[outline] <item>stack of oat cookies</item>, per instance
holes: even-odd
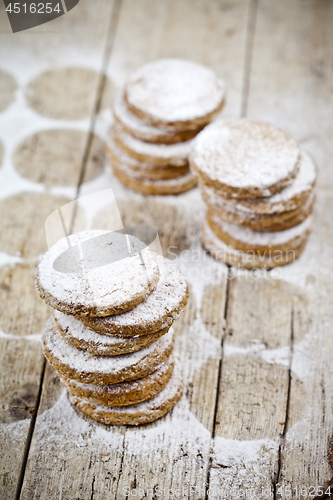
[[[145,65],[134,73],[116,99],[114,107],[115,122],[106,145],[108,155],[115,175],[128,187],[144,194],[159,195],[177,194],[188,190],[196,185],[196,181],[189,169],[188,158],[193,138],[203,129],[222,108],[225,96],[225,85],[210,69],[190,61],[178,59],[162,59]]]
[[[201,193],[208,209],[202,228],[202,240],[204,247],[218,259],[232,265],[247,268],[271,268],[289,263],[296,259],[303,250],[313,224],[313,209],[315,198],[314,188],[316,179],[316,168],[311,158],[305,151],[301,151],[299,146],[290,135],[278,128],[266,123],[244,119],[215,122],[201,132],[195,140],[190,159],[191,169],[198,176]]]
[[[123,425],[136,425],[153,421],[169,412],[181,397],[183,390],[180,368],[173,355],[174,337],[172,326],[185,307],[188,299],[188,289],[186,281],[178,267],[166,259],[155,254],[138,239],[122,233],[101,231],[86,231],[59,240],[43,257],[36,271],[36,289],[43,300],[54,308],[54,315],[48,320],[43,336],[43,351],[50,364],[56,369],[61,381],[68,391],[71,402],[85,414],[106,424]]]

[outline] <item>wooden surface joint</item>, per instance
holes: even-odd
[[[215,397],[214,413],[212,433],[212,444],[214,439],[215,435],[216,422],[218,410],[218,405],[220,389],[221,381],[222,370],[223,354],[223,344],[225,336],[227,329],[227,321],[228,303],[230,283],[230,278],[231,268],[232,267],[228,266],[228,272],[226,282],[225,304],[224,313],[223,332],[221,340],[220,358],[219,361],[218,372],[217,385]],[[205,494],[205,500],[208,500],[209,484],[210,474],[212,466],[213,452],[213,444],[210,452],[209,463],[207,473],[206,485]]]
[[[28,433],[25,445],[23,457],[15,496],[15,500],[19,500],[20,499],[25,473],[28,458],[32,439],[34,431],[36,421],[40,404],[42,391],[44,378],[46,365],[46,361],[44,358],[40,379],[39,388],[37,396],[35,409],[32,415]]]
[[[250,89],[250,83],[251,71],[252,59],[254,47],[254,42],[256,22],[257,13],[259,0],[249,0],[248,14],[247,29],[246,34],[245,49],[244,64],[243,79],[243,83],[241,99],[241,117],[245,117],[247,114],[247,108],[248,100]]]
[[[277,487],[278,487],[281,474],[282,462],[282,450],[285,444],[286,436],[288,428],[289,415],[290,407],[291,389],[292,379],[292,365],[294,350],[294,310],[293,307],[291,311],[290,334],[290,352],[288,372],[288,379],[287,398],[286,405],[285,420],[279,446],[278,453],[278,466],[275,480],[273,483],[273,496],[274,500],[278,500],[277,491]]]

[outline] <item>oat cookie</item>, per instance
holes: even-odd
[[[315,165],[311,157],[307,152],[303,150],[300,157],[299,170],[296,176],[290,185],[279,193],[267,198],[242,199],[226,198],[222,199],[236,210],[250,214],[261,215],[271,215],[292,212],[299,209],[304,206],[310,196],[313,192],[317,174]],[[214,192],[216,196],[221,198],[219,191],[213,189],[206,185],[206,188]]]
[[[185,308],[188,300],[188,286],[185,278],[179,267],[169,260],[158,256],[157,262],[164,265],[164,272],[155,290],[147,298],[144,302],[131,311],[114,316],[99,318],[84,317],[82,320],[86,326],[96,332],[123,337],[130,337],[140,335],[146,335],[171,326]]]
[[[139,403],[146,400],[155,397],[164,388],[171,378],[174,368],[175,361],[172,354],[169,359],[164,363],[158,366],[156,370],[151,374],[141,379],[130,381],[120,382],[116,384],[102,385],[83,384],[77,381],[61,376],[60,377],[62,384],[68,389],[70,396],[75,396],[80,398],[97,404],[109,406],[126,406]]]
[[[262,232],[254,231],[248,228],[234,224],[230,224],[223,221],[213,214],[209,212],[207,214],[207,221],[210,227],[218,238],[226,244],[237,250],[241,250],[245,252],[249,250],[253,250],[257,253],[264,254],[269,250],[273,252],[277,250],[284,252],[298,248],[306,241],[313,226],[313,215],[309,216],[300,224],[290,229],[276,232]]]
[[[235,209],[232,205],[225,201],[220,197],[216,198],[213,193],[213,197],[206,187],[203,187],[202,194],[204,200],[212,213],[216,214],[223,221],[233,224],[237,224],[251,229],[255,231],[279,231],[289,229],[298,225],[312,213],[315,200],[315,195],[314,190],[307,199],[304,205],[293,211],[266,215],[260,215],[242,211]]]
[[[86,351],[79,350],[67,343],[55,325],[53,316],[47,322],[43,335],[43,351],[45,356],[53,367],[64,376],[78,381],[84,383],[97,385],[110,384],[114,384],[126,380],[132,380],[144,377],[156,370],[156,365],[165,362],[170,355],[173,349],[174,339],[174,334],[172,329],[155,342],[143,349],[132,353],[115,356],[95,356]]]
[[[69,236],[70,246],[66,238],[62,238],[46,252],[37,268],[35,282],[36,288],[42,299],[52,307],[67,314],[74,314],[80,316],[103,316],[120,313],[134,308],[141,302],[156,288],[159,278],[159,269],[156,263],[154,254],[139,240],[131,235],[129,244],[125,234],[113,232],[95,230],[83,232]],[[80,256],[78,245],[79,243],[85,259]],[[142,265],[139,253],[140,250],[145,265]],[[125,258],[121,258],[130,252],[133,254]]]
[[[117,337],[98,333],[86,327],[81,321],[70,315],[66,315],[58,311],[54,311],[55,324],[66,341],[74,347],[85,350],[94,355],[99,356],[110,356],[124,354],[137,351],[148,346],[159,339],[163,335],[168,332],[170,325],[164,328],[146,335],[131,337]]]
[[[116,97],[113,110],[116,122],[121,125],[121,126],[125,132],[142,141],[153,143],[170,144],[187,141],[193,138],[202,128],[201,127],[191,130],[187,130],[171,131],[149,125],[141,120],[135,115],[129,111],[125,102],[123,92],[120,92]]]
[[[181,167],[188,166],[188,159],[192,145],[192,141],[181,142],[173,144],[156,144],[144,142],[137,139],[128,134],[118,125],[113,125],[111,133],[111,139],[128,155],[141,162],[150,164],[156,167]]]
[[[266,123],[245,119],[221,121],[210,124],[195,138],[190,158],[191,169],[206,183],[220,190],[225,197],[247,198],[268,197],[280,191],[290,185],[297,174],[299,167],[300,150],[296,142],[289,134],[274,126]]]
[[[196,179],[190,171],[184,175],[181,175],[171,179],[152,180],[134,176],[130,174],[123,168],[118,168],[113,164],[113,171],[116,177],[127,187],[135,191],[148,195],[174,195],[182,193],[195,187],[197,183]]]
[[[285,252],[278,250],[273,251],[269,250],[262,254],[257,253],[253,250],[249,250],[245,252],[236,249],[226,244],[217,237],[206,221],[203,222],[201,232],[201,238],[204,248],[212,254],[216,259],[236,267],[249,269],[262,268],[273,268],[293,262],[300,256],[305,247],[306,241],[299,247]]]
[[[150,164],[139,162],[122,151],[113,141],[109,141],[106,147],[106,153],[109,159],[111,166],[115,166],[117,169],[125,171],[128,175],[144,179],[155,180],[171,179],[189,173],[189,166],[173,167],[166,166],[157,168]]]
[[[134,405],[109,407],[105,405],[100,405],[86,401],[75,396],[70,396],[70,401],[82,412],[88,416],[105,424],[118,425],[137,425],[152,422],[163,416],[171,410],[180,399],[183,393],[183,385],[181,377],[181,370],[177,362],[172,376],[169,382],[159,394],[153,398]]]
[[[161,59],[145,65],[135,72],[130,78],[125,88],[125,100],[130,111],[148,124],[173,131],[180,130],[191,130],[207,124],[222,108],[225,97],[225,85],[211,69],[191,61],[172,58],[168,59]]]

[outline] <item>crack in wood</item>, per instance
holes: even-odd
[[[95,480],[95,476],[94,474],[92,481],[92,487],[91,496],[90,500],[93,500],[94,496],[94,490]]]
[[[250,0],[249,5],[247,29],[246,33],[245,52],[244,64],[242,96],[241,101],[241,117],[245,117],[247,113],[247,108],[250,85],[250,79],[254,41],[255,33],[256,21],[258,6],[258,0]]]
[[[107,78],[105,72],[111,56],[121,9],[123,0],[114,0],[111,12],[111,16],[109,26],[104,52],[100,77],[96,95],[96,99],[86,146],[83,153],[82,166],[79,177],[75,199],[75,203],[69,232],[71,233],[74,226],[74,222],[77,214],[77,205],[76,201],[79,196],[82,183],[83,183],[87,165],[91,151],[93,142],[97,116],[100,110],[104,93],[106,86]]]
[[[219,395],[220,391],[221,377],[222,370],[223,350],[223,344],[227,329],[227,319],[228,303],[230,283],[231,269],[228,265],[228,273],[226,283],[225,306],[223,319],[224,317],[223,333],[221,341],[219,365],[218,370],[217,386],[216,391],[213,424],[212,437],[214,441],[215,434],[215,430],[217,421],[218,403]],[[213,452],[213,448],[214,444],[212,440],[212,446],[210,453],[209,462],[207,472],[206,486],[205,493],[205,500],[208,500],[209,483],[210,479],[210,473],[212,468]]]
[[[273,490],[273,499],[277,500],[277,487],[279,484],[281,474],[282,462],[282,452],[285,442],[288,425],[291,393],[292,371],[292,365],[294,350],[294,312],[293,308],[291,312],[290,331],[290,353],[288,373],[288,381],[287,398],[286,405],[285,420],[281,437],[279,446],[278,455],[278,467],[275,480],[272,484]]]
[[[26,441],[25,446],[23,458],[15,496],[15,500],[19,500],[20,499],[25,473],[31,443],[36,421],[38,410],[40,404],[43,384],[45,372],[46,362],[44,358],[41,374],[38,393],[37,396],[35,410],[32,414],[29,430]]]

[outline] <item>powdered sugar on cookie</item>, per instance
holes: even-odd
[[[113,111],[116,120],[124,129],[128,133],[140,140],[153,143],[160,143],[169,144],[186,141],[194,137],[199,130],[196,129],[188,131],[170,131],[150,125],[147,124],[141,120],[135,115],[129,111],[124,100],[124,96],[121,91],[116,98]]]
[[[153,398],[143,402],[124,407],[118,406],[112,407],[91,403],[75,396],[70,396],[70,401],[80,409],[84,413],[95,419],[106,423],[120,425],[137,425],[153,421],[163,416],[174,407],[177,402],[181,397],[183,393],[183,385],[181,377],[181,371],[178,362],[176,362],[173,374],[169,382],[159,394]]]
[[[128,337],[117,337],[110,335],[105,335],[94,331],[84,326],[84,324],[73,316],[64,314],[58,311],[54,311],[55,323],[63,337],[72,345],[80,349],[86,350],[92,354],[103,356],[109,356],[129,353],[136,351],[149,345],[168,331],[170,326],[147,335]]]
[[[44,255],[36,271],[36,288],[42,298],[52,307],[68,314],[101,316],[109,314],[116,314],[133,308],[139,303],[156,287],[159,277],[159,270],[152,253],[142,242],[131,236],[132,248],[129,248],[126,235],[120,233],[103,231],[87,231],[61,239]],[[139,252],[141,252],[144,264],[142,264]],[[89,247],[84,245],[89,239]],[[58,265],[55,269],[56,258]]]
[[[167,259],[161,257],[157,257],[157,262],[164,265],[164,277],[159,282],[155,290],[145,300],[134,309],[122,314],[101,318],[82,318],[85,325],[95,331],[106,334],[126,336],[143,335],[155,331],[173,323],[178,317],[183,310],[187,303],[188,297],[188,288],[187,283],[183,274],[177,266]]]
[[[297,173],[300,150],[295,140],[287,133],[269,124],[246,119],[215,122],[207,127],[195,138],[190,160],[191,166],[204,181],[223,191],[227,196],[242,197],[269,196],[289,185]]]
[[[132,75],[126,86],[126,99],[129,109],[148,123],[172,129],[196,128],[201,123],[208,123],[214,114],[221,109],[225,96],[225,85],[216,75],[213,71],[206,67],[190,61],[178,59],[162,59],[145,65]]]
[[[221,229],[225,233],[233,238],[233,239],[244,243],[250,247],[255,246],[270,247],[277,246],[281,246],[287,243],[290,243],[296,240],[297,242],[302,237],[306,238],[313,225],[313,216],[312,214],[300,224],[287,230],[274,232],[268,232],[254,231],[249,228],[235,224],[231,224],[223,221],[215,215],[211,216],[214,221]]]

